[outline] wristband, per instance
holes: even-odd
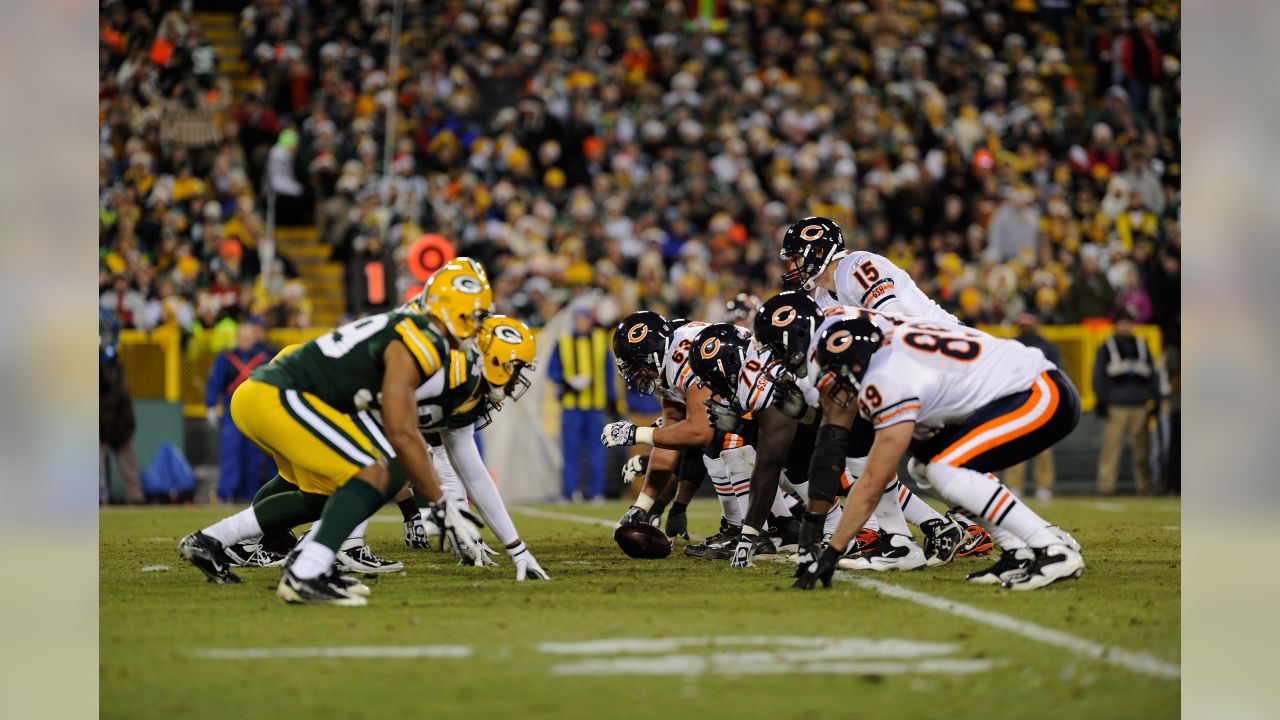
[[[637,444],[653,445],[653,439],[655,428],[649,427],[637,427],[635,439]]]
[[[633,504],[635,506],[646,512],[648,512],[652,507],[655,501],[654,497],[648,495],[642,492],[638,496]]]

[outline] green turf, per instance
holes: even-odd
[[[405,560],[407,573],[370,579],[373,595],[367,608],[287,607],[273,595],[277,570],[242,570],[243,586],[212,586],[176,555],[177,538],[229,512],[226,508],[106,510],[100,516],[100,705],[103,718],[515,718],[841,718],[845,717],[1086,718],[1177,717],[1180,681],[1156,678],[842,582],[827,591],[800,593],[786,589],[790,568],[770,563],[742,571],[676,554],[663,561],[629,561],[615,548],[607,528],[516,514],[516,523],[554,582],[515,584],[506,557],[499,569],[464,569],[435,552],[404,550],[398,517],[388,512],[369,527],[372,544],[382,555]],[[1027,594],[965,585],[961,579],[984,561],[970,559],[929,571],[874,576],[880,580],[1056,629],[1085,639],[1179,663],[1180,511],[1176,501],[1059,499],[1043,512],[1083,543],[1089,568],[1082,580]],[[593,659],[539,652],[541,642],[692,636],[786,636],[892,638],[956,645],[952,659],[991,661],[993,668],[981,674],[768,674],[676,676],[558,676],[554,665]],[[192,656],[200,648],[467,645],[473,654],[465,659],[293,659],[211,660]],[[614,519],[625,508],[549,506],[545,510]],[[714,529],[715,504],[698,503],[690,510],[694,530]],[[723,647],[672,651],[700,657],[727,651]],[[730,652],[776,650],[770,647],[731,647]],[[168,564],[168,571],[141,572],[141,568]]]

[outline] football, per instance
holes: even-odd
[[[673,543],[660,529],[652,525],[644,523],[633,525],[624,525],[617,528],[614,533],[614,539],[625,554],[632,558],[643,559],[660,559],[668,557],[672,552]]]

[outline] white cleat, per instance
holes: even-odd
[[[1084,571],[1085,565],[1082,555],[1077,551],[1063,544],[1057,544],[1034,550],[1034,560],[1026,571],[1002,582],[1002,588],[1013,590],[1029,590],[1038,589],[1062,580],[1079,578]]]
[[[1035,557],[1034,551],[1028,548],[1020,548],[1015,550],[1004,550],[995,564],[977,572],[972,573],[967,576],[967,581],[972,584],[989,585],[1001,585],[1004,581],[1014,578],[1028,570],[1034,561]]]
[[[903,571],[920,569],[926,566],[926,559],[923,551],[914,540],[904,535],[885,533],[881,533],[878,541],[865,547],[855,555],[842,558],[836,562],[838,568],[848,570],[893,571]]]

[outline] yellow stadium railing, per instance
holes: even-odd
[[[207,348],[193,346],[183,350],[180,335],[176,328],[160,328],[149,333],[140,331],[121,331],[120,356],[125,367],[128,386],[133,397],[139,399],[158,399],[182,404],[186,417],[203,417],[205,413],[203,401],[207,378],[217,353]],[[1080,392],[1083,410],[1091,411],[1096,403],[1092,388],[1092,364],[1098,347],[1111,333],[1111,327],[1103,325],[1041,326],[1040,333],[1060,349],[1065,370]],[[273,329],[267,332],[267,342],[277,348],[308,341],[325,332],[328,328]],[[1146,339],[1155,356],[1159,357],[1161,346],[1160,332],[1157,326],[1138,326],[1136,333]],[[1013,325],[981,326],[984,331],[1000,337],[1014,337],[1018,332]]]

